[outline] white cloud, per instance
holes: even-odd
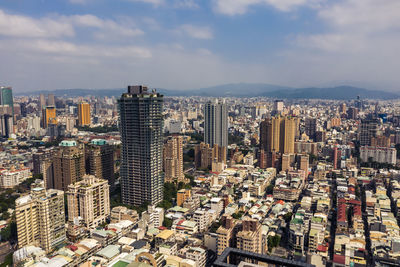
[[[126,37],[131,37],[138,36],[144,34],[143,30],[133,27],[126,27],[124,23],[118,23],[112,20],[106,19],[101,19],[92,15],[89,14],[85,15],[77,15],[65,17],[64,16],[64,20],[68,21],[72,24],[76,26],[85,27],[91,27],[99,29],[93,35],[98,38],[103,38],[115,36]]]
[[[29,17],[18,15],[8,14],[1,10],[0,11],[0,35],[19,37],[51,37],[74,36],[75,32],[73,26],[68,23],[47,18],[38,19],[34,19]]]
[[[328,27],[325,33],[302,35],[296,40],[303,46],[329,51],[334,51],[342,53],[358,53],[363,52],[376,53],[385,47],[378,49],[374,46],[379,41],[381,45],[389,45],[385,40],[393,40],[393,37],[398,36],[398,31],[400,28],[400,1],[396,0],[384,0],[384,5],[381,1],[371,0],[343,0],[339,2],[330,3],[320,8],[318,12],[318,16]]]
[[[196,2],[196,0],[174,0],[173,7],[178,8],[194,9],[199,7],[199,6]]]
[[[41,55],[56,56],[84,57],[117,58],[151,58],[153,53],[147,48],[135,46],[122,46],[116,45],[110,46],[102,45],[98,45],[76,44],[71,42],[40,39],[37,39],[26,42],[22,40],[15,40],[1,41],[0,46],[3,51],[13,52],[17,52],[22,55],[25,54],[36,53]]]
[[[189,24],[186,24],[181,26],[175,31],[181,34],[184,34],[192,38],[199,39],[212,39],[213,37],[213,33],[211,29],[211,28],[203,26],[197,26]]]
[[[358,32],[364,32],[385,31],[389,30],[400,29],[400,1],[396,0],[384,0],[380,1],[374,0],[346,0],[344,1],[336,2],[321,9],[319,13],[319,17],[328,22],[332,27],[349,31],[355,30]]]
[[[124,37],[128,38],[143,35],[143,31],[133,26],[129,27],[122,23],[117,23],[116,21],[108,19],[102,19],[96,16],[88,14],[86,15],[59,16],[52,16],[40,18],[32,18],[28,16],[9,14],[0,9],[0,35],[17,37],[22,38],[55,38],[74,37],[81,28],[93,28],[93,36],[98,38],[113,37]]]
[[[220,13],[226,15],[241,15],[247,13],[250,7],[259,5],[270,6],[281,11],[285,12],[290,11],[295,8],[306,5],[311,6],[315,5],[321,1],[319,0],[213,0],[213,7],[215,12]]]

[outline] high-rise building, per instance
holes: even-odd
[[[68,185],[72,184],[78,181],[82,178],[85,173],[85,159],[83,146],[75,141],[62,141],[59,145],[59,149],[55,154],[53,159],[54,177],[54,183],[53,188],[65,191],[68,189]]]
[[[88,228],[93,228],[105,222],[110,215],[110,207],[109,186],[107,180],[97,178],[92,175],[85,175],[82,180],[68,186],[67,196],[68,210],[68,217],[69,223],[73,223],[79,217],[81,218],[84,226]]]
[[[309,138],[315,140],[315,136],[317,129],[317,119],[315,118],[306,118],[305,123],[305,132]]]
[[[228,123],[227,108],[225,103],[217,100],[213,102],[209,102],[205,105],[204,112],[205,121],[204,124],[204,137],[205,143],[209,144],[211,148],[216,144],[222,147],[228,147]]]
[[[128,93],[124,93],[118,101],[119,107],[120,130],[122,145],[122,149],[120,173],[121,177],[122,199],[123,203],[133,205],[140,205],[146,202],[155,205],[162,201],[163,197],[163,176],[162,172],[163,132],[163,96],[155,91],[149,91],[147,87],[141,85],[137,86],[128,86]]]
[[[237,233],[237,248],[246,251],[257,253],[263,253],[262,242],[262,236],[261,225],[257,219],[253,219],[249,217],[245,217],[242,222],[242,230]]]
[[[293,117],[286,117],[284,120],[284,126],[283,131],[284,129],[284,134],[282,135],[281,133],[281,137],[283,137],[283,153],[294,153],[294,144],[297,128],[297,118]]]
[[[50,123],[54,124],[57,122],[56,117],[56,110],[55,106],[46,106],[42,111],[42,126],[45,130],[47,128]]]
[[[260,125],[260,149],[269,152],[294,153],[294,144],[296,133],[297,133],[298,119],[294,117],[285,117],[277,116],[270,119],[263,120]]]
[[[163,160],[164,164],[165,181],[170,182],[184,182],[185,178],[183,171],[183,136],[170,136],[164,146]]]
[[[40,94],[39,99],[39,101],[40,111],[45,108],[46,104],[46,100],[44,94]]]
[[[1,85],[0,90],[0,105],[3,106],[7,106],[11,108],[12,112],[10,115],[14,116],[14,105],[12,89],[11,87],[2,87]]]
[[[359,130],[359,135],[360,145],[363,146],[367,146],[371,144],[371,141],[372,137],[376,137],[377,135],[379,120],[375,119],[365,119],[361,121],[361,124]]]
[[[98,178],[102,179],[107,180],[112,190],[114,189],[115,184],[114,161],[114,149],[112,145],[108,144],[106,140],[102,139],[93,139],[90,144],[86,145],[86,150],[88,157],[87,168],[86,173],[93,175]]]
[[[232,216],[224,214],[221,219],[221,225],[217,230],[216,232],[217,236],[217,255],[221,255],[226,248],[231,247],[235,247],[236,245],[236,236],[238,229],[238,224],[237,222]]]
[[[0,114],[0,136],[2,136],[8,138],[9,138],[12,133],[14,133],[14,128],[12,115],[10,114]]]
[[[299,169],[304,171],[306,175],[307,178],[309,170],[309,155],[305,154],[304,155],[300,155],[300,164]]]
[[[38,246],[49,253],[52,249],[66,241],[64,203],[64,192],[54,189],[46,190],[40,187],[36,187],[32,189],[30,194],[19,198],[15,201],[16,205],[16,216],[18,243],[19,248],[29,245]]]
[[[284,104],[283,100],[276,100],[275,99],[273,108],[272,113],[272,115],[276,115],[281,113],[282,112],[284,108]]]
[[[55,98],[54,94],[50,93],[49,95],[48,93],[47,106],[55,106]]]
[[[221,164],[226,165],[226,147],[220,147],[219,145],[215,144],[213,148],[210,148],[209,144],[203,143],[201,143],[195,146],[195,167],[198,168],[211,168],[213,164]]]
[[[78,104],[78,125],[81,126],[86,126],[91,124],[91,119],[90,104],[85,102],[81,102],[83,103]]]

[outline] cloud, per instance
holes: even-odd
[[[270,6],[281,11],[287,12],[292,10],[295,8],[302,6],[311,6],[315,5],[321,1],[319,0],[213,0],[213,8],[215,12],[230,16],[237,15],[241,15],[247,13],[250,7],[259,5]]]
[[[143,35],[143,31],[135,27],[128,27],[123,24],[110,19],[102,19],[96,16],[88,14],[84,15],[61,16],[57,15],[40,18],[36,18],[20,15],[9,14],[0,9],[0,35],[24,38],[56,38],[75,37],[78,31],[84,28],[90,28],[95,30],[92,33],[94,37],[98,38],[113,37],[133,37]]]
[[[369,52],[376,53],[383,48],[377,50],[376,44],[379,40],[380,45],[391,45],[384,40],[393,40],[398,34],[400,27],[400,2],[397,0],[385,0],[384,4],[374,0],[343,0],[341,1],[326,5],[318,10],[318,18],[326,24],[327,28],[324,33],[302,35],[298,36],[297,41],[301,46],[333,52],[348,53],[354,53]]]
[[[3,50],[18,52],[23,54],[33,52],[46,55],[81,57],[98,57],[121,58],[149,58],[153,55],[150,50],[146,48],[134,46],[126,46],[112,45],[114,46],[98,45],[76,44],[71,42],[63,41],[57,41],[41,39],[37,39],[29,42],[25,42],[21,40],[1,41],[0,46]]]
[[[181,26],[175,31],[178,33],[186,35],[192,38],[199,39],[213,39],[213,34],[212,30],[208,27],[191,25],[192,24],[186,24]]]
[[[174,8],[178,8],[193,9],[199,8],[199,6],[196,2],[195,0],[174,0],[173,5]]]
[[[331,26],[335,28],[349,31],[356,30],[365,33],[377,31],[385,31],[389,30],[400,29],[400,1],[396,0],[384,0],[380,1],[372,0],[348,0],[344,1],[335,2],[321,9],[318,14],[320,18],[327,22]]]
[[[1,10],[0,11],[0,35],[19,37],[59,37],[66,36],[70,37],[75,35],[74,29],[72,25],[68,23],[51,19],[50,18],[34,19],[29,17],[18,15],[8,14]]]
[[[93,35],[98,38],[108,38],[113,36],[128,37],[132,37],[142,35],[145,33],[143,31],[137,28],[133,27],[125,27],[126,23],[118,23],[112,20],[108,19],[101,19],[93,15],[88,14],[86,15],[76,15],[64,17],[64,20],[67,21],[76,26],[83,27],[90,27],[99,29]]]

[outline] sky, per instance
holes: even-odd
[[[400,0],[139,0],[0,0],[0,85],[12,86],[18,92],[75,88],[91,88],[95,89],[122,88],[130,84],[144,84],[154,88],[191,89],[238,82],[266,83],[297,87],[314,86],[355,85],[374,89],[400,92]]]

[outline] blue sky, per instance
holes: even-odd
[[[400,43],[400,1],[394,0],[164,0],[1,0],[0,5],[0,83],[12,86],[18,91],[47,90],[62,88],[120,88],[130,84],[142,83],[154,87],[177,89],[198,88],[226,83],[247,82],[261,82],[298,87],[349,84],[384,90],[399,91]]]

